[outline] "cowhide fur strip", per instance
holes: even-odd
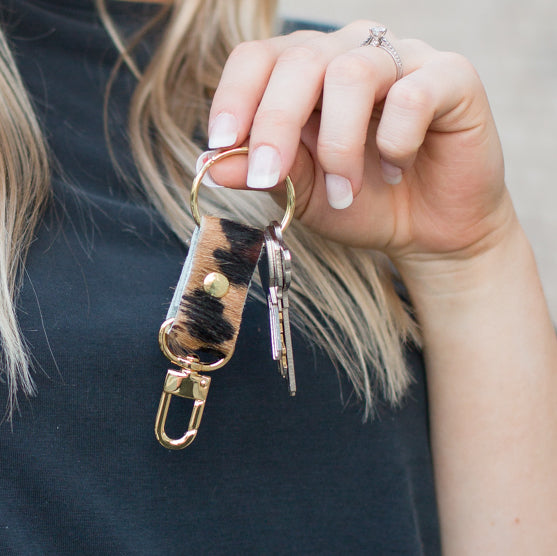
[[[233,352],[240,327],[243,310],[249,286],[260,256],[264,239],[263,231],[228,220],[209,216],[203,216],[195,249],[188,257],[192,257],[191,265],[174,323],[168,334],[169,344],[173,352],[182,356],[201,351],[211,353],[218,357],[226,357]],[[218,299],[205,292],[203,285],[205,277],[212,272],[219,272],[229,280],[230,286],[227,294]]]

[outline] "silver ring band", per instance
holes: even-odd
[[[383,26],[377,26],[369,29],[369,36],[365,41],[361,43],[361,46],[371,46],[380,48],[389,53],[396,65],[396,80],[398,81],[403,75],[403,67],[401,58],[393,46],[385,37],[387,32],[387,28]]]

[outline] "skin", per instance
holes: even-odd
[[[423,333],[430,402],[431,437],[444,554],[553,555],[557,540],[557,341],[545,302],[531,248],[518,221],[505,184],[500,143],[482,84],[472,66],[461,56],[436,51],[420,41],[390,39],[403,60],[404,77],[396,83],[393,59],[382,48],[358,47],[374,22],[358,21],[332,34],[305,32],[239,46],[229,58],[213,100],[209,127],[211,137],[218,114],[230,114],[237,125],[235,139],[219,147],[249,144],[252,170],[255,150],[262,145],[274,148],[280,165],[279,181],[289,172],[297,191],[297,217],[316,232],[345,244],[382,250],[392,258],[409,290]],[[212,178],[227,187],[245,188],[248,160],[236,156],[213,167]],[[340,176],[349,181],[354,201],[342,211],[329,206],[325,176]],[[282,185],[272,189],[280,202],[284,196]]]

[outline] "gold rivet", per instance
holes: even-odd
[[[229,286],[229,282],[227,278],[223,275],[217,272],[211,272],[205,277],[204,282],[204,291],[213,297],[218,298],[222,298],[228,292]]]

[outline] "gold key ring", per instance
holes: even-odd
[[[203,166],[193,181],[190,198],[190,202],[191,212],[196,223],[199,227],[201,218],[198,206],[198,193],[199,187],[204,176],[211,166],[221,160],[239,154],[248,154],[248,147],[239,147],[220,152],[211,157]],[[294,215],[295,207],[295,191],[290,175],[285,178],[287,197],[286,210],[280,225],[281,232],[285,231],[291,222]]]
[[[216,370],[222,367],[231,359],[233,352],[232,352],[225,357],[223,357],[214,362],[210,363],[199,361],[198,357],[194,355],[183,357],[176,355],[171,349],[168,343],[168,334],[174,322],[174,318],[170,318],[161,325],[158,338],[161,350],[166,357],[172,362],[181,368],[196,372],[202,371],[206,372]]]

